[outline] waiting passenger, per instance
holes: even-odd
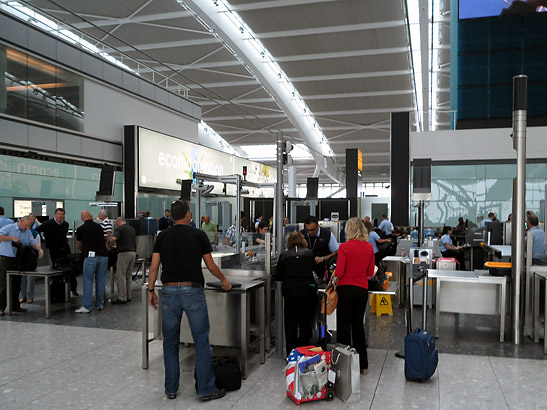
[[[532,247],[532,265],[536,265],[547,266],[547,259],[545,253],[545,234],[544,230],[540,229],[538,225],[539,224],[537,215],[531,215],[527,217],[527,223],[528,231],[532,233],[533,242]]]
[[[227,229],[224,240],[226,246],[230,246],[235,247],[236,245],[236,233],[237,233],[235,221],[234,219],[234,224]],[[246,221],[244,217],[241,217],[240,222],[240,241],[242,242],[246,242],[247,238],[245,232],[244,225],[245,221]]]
[[[488,213],[488,217],[480,221],[480,226],[486,226],[486,224],[496,220],[495,214],[493,212],[489,212],[491,213]]]
[[[158,224],[158,230],[161,231],[168,229],[173,225],[173,221],[171,217],[171,214],[169,209],[164,210],[164,216],[159,219]]]
[[[454,247],[451,237],[453,230],[451,226],[445,226],[443,229],[443,234],[441,237],[441,253],[443,257],[451,258],[455,258],[459,263],[461,270],[465,270],[465,261],[460,247]]]
[[[338,280],[337,290],[338,294],[338,302],[336,311],[337,329],[337,339],[340,344],[353,346],[359,354],[360,369],[363,374],[367,374],[368,360],[366,346],[366,341],[363,322],[368,298],[368,279],[374,275],[374,255],[372,246],[367,240],[367,233],[364,223],[358,218],[354,217],[347,221],[345,228],[346,242],[340,245],[336,269],[335,273]]]
[[[74,312],[79,313],[90,313],[92,306],[93,283],[95,282],[96,294],[95,306],[98,311],[103,310],[104,306],[104,298],[108,260],[108,254],[104,238],[103,229],[99,224],[94,222],[91,213],[87,210],[81,211],[81,219],[84,223],[76,230],[76,244],[84,256],[83,272],[84,292],[81,307]]]
[[[313,275],[313,271],[315,264],[313,253],[307,246],[304,236],[299,232],[292,232],[287,241],[287,250],[281,253],[276,267],[275,280],[282,282],[282,293],[284,300],[284,323],[287,354],[297,347],[309,345],[312,334],[312,326],[317,300],[315,279]]]

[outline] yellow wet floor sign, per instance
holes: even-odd
[[[380,316],[383,314],[393,315],[392,305],[391,300],[391,295],[375,295],[374,293],[371,297],[371,313],[374,313],[376,310],[376,316]]]

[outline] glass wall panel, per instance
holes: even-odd
[[[512,193],[513,179],[516,175],[516,164],[484,164],[482,165],[445,165],[432,167],[432,200],[426,203],[424,220],[427,226],[455,225],[459,216],[472,221],[482,220],[490,212],[494,212],[499,220],[505,221],[512,210]],[[545,198],[545,185],[547,181],[547,164],[527,164],[526,194],[526,209],[530,209],[541,215],[542,202]],[[416,205],[413,201],[411,205],[411,223],[415,222]]]
[[[72,130],[83,131],[84,108],[83,103],[83,77],[60,68],[55,65],[0,44],[0,112],[21,118],[25,118],[45,124],[57,126]]]
[[[66,220],[80,222],[80,212],[85,209],[89,209],[95,217],[98,211],[97,207],[90,207],[90,202],[95,202],[95,195],[99,187],[100,169],[75,165],[50,162],[24,158],[0,155],[0,206],[3,206],[8,217],[12,216],[14,199],[51,200],[64,201],[66,210]],[[115,182],[114,200],[121,203],[123,196],[123,183]],[[123,173],[117,172],[116,181],[123,181]]]

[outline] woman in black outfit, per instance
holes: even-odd
[[[316,285],[313,271],[315,260],[312,251],[308,248],[304,236],[298,232],[294,232],[289,237],[287,243],[287,250],[280,255],[277,265],[275,279],[282,282],[282,294],[284,298],[284,315],[286,344],[287,354],[298,346],[308,346],[312,335],[312,323],[316,307]]]

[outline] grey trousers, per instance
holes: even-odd
[[[118,254],[117,260],[116,271],[116,280],[118,292],[118,299],[122,301],[126,301],[131,299],[131,289],[133,268],[136,256],[136,252],[123,252]]]

